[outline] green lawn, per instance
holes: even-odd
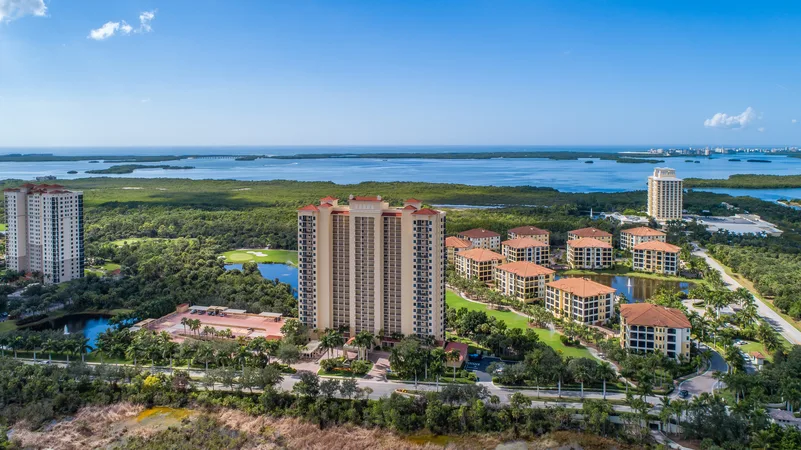
[[[0,223],[0,231],[7,231],[7,225],[5,224]]]
[[[297,252],[289,250],[275,250],[253,249],[241,249],[223,253],[226,263],[241,263],[253,261],[259,263],[276,263],[297,265],[298,261]]]
[[[748,343],[739,347],[747,357],[751,351],[757,351],[761,353],[765,356],[766,360],[772,362],[773,358],[768,351],[767,351],[762,343],[753,341],[744,341]]]
[[[468,301],[453,292],[449,290],[446,295],[446,302],[448,306],[458,309],[463,307],[473,311],[483,311],[490,315],[506,322],[507,326],[511,328],[519,328],[524,329],[529,328],[527,319],[524,317],[509,311],[502,311],[490,310],[486,305]],[[561,343],[558,332],[545,329],[536,328],[532,328],[539,336],[540,340],[566,356],[581,357],[592,357],[587,349],[583,348],[568,347]]]
[[[103,265],[102,268],[107,271],[113,271],[121,268],[122,267],[118,264],[114,263],[107,263]]]

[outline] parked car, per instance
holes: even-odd
[[[689,397],[689,392],[686,390],[680,390],[679,393],[679,398],[680,396],[683,400],[684,399],[688,397]]]

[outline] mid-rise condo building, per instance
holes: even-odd
[[[655,168],[652,176],[649,176],[647,184],[648,189],[647,206],[647,211],[648,215],[659,221],[679,220],[682,218],[683,204],[683,181],[676,177],[676,170],[669,168]]]
[[[447,254],[447,261],[452,264],[455,263],[455,255],[460,252],[466,250],[473,248],[472,242],[458,237],[450,236],[445,238],[445,243]]]
[[[670,275],[677,275],[679,270],[681,248],[674,245],[659,241],[651,241],[638,244],[633,247],[632,258],[632,266],[633,270]]]
[[[550,249],[548,244],[543,241],[527,237],[508,240],[502,242],[502,253],[508,262],[525,261],[531,262],[540,265],[550,265]]]
[[[29,273],[41,273],[45,283],[58,283],[84,277],[84,246],[83,193],[78,191],[70,191],[59,185],[36,184],[24,184],[20,188],[4,189],[4,203],[7,227],[7,269]]]
[[[633,303],[620,305],[620,314],[621,346],[632,352],[639,353],[659,352],[669,357],[678,359],[681,357],[685,359],[690,357],[691,329],[690,322],[681,310],[647,303]]]
[[[456,253],[455,260],[456,272],[464,278],[477,280],[484,282],[492,282],[494,275],[495,267],[505,261],[504,257],[500,254],[488,249],[480,248],[475,248]]]
[[[474,248],[483,248],[498,251],[500,250],[501,239],[500,234],[486,229],[473,229],[457,233],[457,236],[463,239],[470,241],[473,245]]]
[[[568,233],[568,240],[575,240],[583,238],[590,238],[595,239],[612,244],[612,234],[602,230],[593,227],[584,228],[570,231]]]
[[[511,240],[523,238],[529,238],[541,241],[550,246],[550,232],[533,226],[521,226],[508,230],[508,238]]]
[[[666,242],[666,233],[647,227],[637,227],[621,230],[620,233],[620,248],[624,250],[629,250],[638,244],[653,241]]]
[[[526,261],[518,261],[498,265],[495,269],[495,289],[505,295],[517,298],[522,301],[544,300],[546,295],[546,284],[553,281],[555,272],[550,269],[534,263]]]
[[[611,268],[614,262],[612,245],[607,242],[592,238],[581,238],[567,241],[567,261],[570,268],[577,269],[602,269]]]
[[[558,317],[585,324],[597,324],[604,323],[609,320],[614,312],[615,289],[585,278],[563,278],[546,284],[546,309]]]
[[[308,205],[298,210],[298,285],[299,319],[305,324],[314,329],[346,328],[352,336],[361,331],[376,333],[431,336],[439,340],[444,339],[445,315],[445,231],[446,217],[444,212],[422,207],[422,202],[413,199],[405,202],[403,207],[392,207],[379,196],[371,197],[349,196],[348,205],[340,205],[337,198],[323,197],[318,205]]]

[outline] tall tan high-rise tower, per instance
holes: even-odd
[[[352,336],[363,330],[375,333],[430,336],[443,341],[445,324],[445,212],[424,208],[419,200],[407,200],[402,208],[392,208],[380,197],[349,197],[347,205],[339,205],[338,199],[331,197],[322,198],[319,205],[308,205],[298,210],[299,317],[304,324],[317,329],[345,327]]]
[[[84,276],[83,210],[83,193],[66,190],[61,185],[33,184],[26,184],[18,188],[4,190],[4,203],[7,227],[7,267],[12,270],[23,272],[42,272],[45,283],[59,283]]]
[[[676,177],[676,173],[674,169],[668,168],[655,168],[653,175],[648,177],[648,194],[647,211],[648,215],[659,221],[678,220],[682,219],[683,201],[683,181]]]

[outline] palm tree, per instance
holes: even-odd
[[[85,362],[85,357],[88,352],[92,349],[88,344],[89,343],[89,339],[85,337],[80,337],[76,339],[76,347],[81,355],[82,362],[86,363]]]
[[[357,347],[364,350],[364,359],[369,359],[369,350],[372,346],[375,338],[373,334],[367,331],[362,331],[355,336],[354,343]]]
[[[330,335],[330,342],[333,346],[334,350],[335,349],[342,347],[346,342],[343,334],[335,330],[331,330],[328,334]]]
[[[52,362],[52,355],[53,351],[57,350],[58,345],[59,343],[54,340],[55,339],[49,338],[42,344],[42,349],[48,353],[48,361]]]
[[[9,343],[11,346],[13,350],[15,360],[17,357],[17,349],[23,346],[24,344],[24,338],[21,336],[14,336]]]
[[[606,389],[607,381],[617,380],[619,376],[609,362],[603,361],[596,369],[596,376],[603,381],[603,400],[606,400]]]
[[[191,319],[187,317],[183,317],[180,322],[184,329],[184,334],[186,334],[186,329],[188,324],[190,323]]]
[[[455,381],[456,372],[457,366],[456,362],[460,361],[461,355],[458,350],[452,350],[448,352],[447,352],[445,356],[447,361],[453,363],[453,381]]]
[[[216,330],[214,327],[207,325],[203,328],[202,334],[207,336],[209,335],[213,335],[212,336],[216,334]]]

